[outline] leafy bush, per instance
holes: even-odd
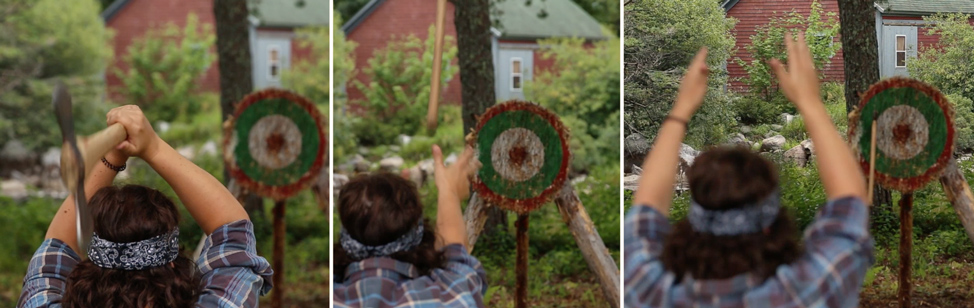
[[[296,34],[296,41],[300,47],[310,49],[310,60],[301,59],[294,62],[289,70],[283,72],[282,80],[285,87],[307,98],[314,103],[320,106],[326,106],[324,113],[327,117],[330,89],[329,74],[330,70],[329,59],[329,28],[324,26],[316,26],[297,29]]]
[[[129,47],[123,60],[129,67],[127,71],[118,70],[114,72],[124,85],[119,91],[125,96],[126,103],[138,104],[147,114],[152,114],[155,120],[172,121],[184,119],[200,110],[200,98],[195,95],[199,88],[199,78],[216,58],[211,50],[215,40],[211,26],[206,23],[200,28],[198,18],[194,13],[187,17],[186,26],[181,29],[171,22],[161,29],[150,29],[144,36],[134,41]]]
[[[345,157],[354,153],[358,142],[354,134],[353,129],[358,118],[351,115],[348,109],[347,85],[349,81],[356,72],[354,51],[357,45],[355,42],[346,39],[343,31],[334,31],[333,36],[333,61],[332,66],[333,70],[332,89],[333,93],[332,109],[337,112],[332,118],[334,130],[332,131],[333,155],[337,158]],[[342,24],[341,17],[335,14],[335,20],[331,26],[338,30]]]
[[[936,46],[925,46],[920,51],[917,58],[911,58],[907,60],[907,69],[911,77],[931,84],[945,93],[955,93],[974,101],[974,56],[971,52],[974,48],[974,27],[968,21],[971,16],[966,14],[952,13],[954,14],[939,14],[924,17],[925,21],[932,22],[933,26],[928,30],[928,34],[941,36]]]
[[[538,41],[543,48],[540,59],[545,60],[553,60],[554,64],[551,69],[536,72],[534,80],[525,83],[524,94],[527,99],[538,103],[558,115],[571,132],[570,144],[573,155],[572,167],[577,170],[585,170],[593,166],[618,161],[619,120],[619,40],[615,38],[609,40],[593,43],[591,47],[586,46],[584,39],[550,39]]]
[[[354,86],[364,93],[365,99],[356,102],[364,108],[364,121],[356,123],[353,129],[361,145],[391,144],[399,134],[414,135],[420,132],[422,122],[427,110],[430,93],[430,80],[432,76],[432,68],[434,40],[434,28],[431,24],[428,37],[425,43],[413,35],[393,39],[383,49],[377,50],[369,61],[369,67],[363,69],[370,81],[367,85],[357,80],[353,81]],[[444,41],[441,78],[442,90],[459,69],[451,64],[458,52],[452,36],[445,36]]]
[[[782,105],[779,103],[770,102],[762,98],[754,96],[745,96],[734,100],[732,107],[738,121],[742,124],[749,125],[775,123],[782,111]]]
[[[799,142],[806,139],[809,139],[806,129],[805,124],[802,117],[797,117],[790,122],[784,125],[781,133],[787,140],[792,141],[797,141]]]

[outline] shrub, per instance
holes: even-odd
[[[745,96],[734,100],[732,107],[738,121],[742,124],[749,125],[775,123],[781,112],[781,105],[767,101],[762,98],[754,96]]]
[[[324,113],[327,118],[328,110],[328,105],[331,85],[329,81],[330,66],[329,62],[329,28],[324,26],[300,28],[296,32],[296,41],[300,47],[310,49],[310,60],[301,59],[294,62],[289,70],[283,72],[282,80],[285,87],[306,98],[317,105],[326,107]]]
[[[928,34],[941,36],[936,46],[921,46],[918,57],[907,59],[907,69],[911,77],[928,83],[939,88],[943,93],[955,93],[974,101],[974,69],[974,56],[971,52],[974,48],[974,26],[968,23],[970,15],[954,13],[952,14],[939,14],[924,17],[924,21],[933,22],[933,26],[928,30]]]
[[[955,113],[953,118],[955,129],[955,149],[957,152],[974,149],[974,102],[969,98],[956,94],[946,94],[947,99],[951,104]]]
[[[199,21],[195,14],[190,14],[187,18],[186,25],[181,29],[171,22],[161,29],[154,29],[147,32],[145,36],[135,40],[129,47],[127,53],[123,60],[129,67],[127,71],[117,70],[113,73],[124,83],[119,92],[125,96],[125,102],[138,105],[155,120],[170,121],[181,120],[200,111],[201,98],[196,95],[200,87],[199,78],[216,58],[211,50],[215,40],[210,25],[199,26]]]
[[[357,140],[354,135],[353,129],[358,118],[351,115],[348,109],[347,86],[349,80],[356,74],[354,49],[358,45],[354,42],[346,39],[343,31],[334,31],[333,36],[333,61],[332,65],[333,73],[332,86],[333,96],[332,107],[336,113],[332,118],[334,122],[332,134],[333,154],[337,162],[341,158],[353,154],[357,147]],[[339,29],[342,24],[341,17],[336,14],[332,27]]]

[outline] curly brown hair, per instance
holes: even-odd
[[[352,238],[366,245],[375,246],[386,244],[397,239],[413,228],[419,219],[424,219],[424,233],[421,243],[414,249],[393,254],[388,257],[415,265],[421,275],[428,275],[434,268],[443,268],[445,261],[443,253],[435,248],[436,236],[434,225],[423,217],[423,207],[416,187],[412,182],[397,175],[385,172],[357,176],[343,186],[338,201],[339,216],[343,227]],[[357,261],[348,255],[339,243],[334,244],[335,266],[333,270],[336,281],[344,281],[346,268]]]
[[[797,225],[783,208],[771,226],[762,232],[731,236],[720,236],[695,231],[685,217],[676,223],[672,232],[665,240],[662,258],[664,268],[675,274],[679,282],[686,274],[696,279],[725,279],[744,273],[752,273],[763,279],[773,276],[778,266],[796,261],[802,253],[798,240]],[[756,202],[770,195],[778,187],[778,175],[775,165],[765,158],[745,148],[733,147],[709,149],[697,157],[687,173],[692,198],[703,207],[710,210],[732,209]]]
[[[68,277],[62,304],[65,308],[100,307],[192,307],[199,297],[201,278],[193,262],[181,253],[170,266],[161,266],[138,271],[101,268],[87,259],[74,268]],[[91,198],[90,205],[94,224],[94,231],[103,239],[114,242],[136,242],[170,232],[179,225],[180,214],[172,201],[159,191],[139,185],[128,185],[120,187],[110,186],[101,189]]]

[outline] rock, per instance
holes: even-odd
[[[786,125],[793,121],[795,118],[795,116],[787,113],[782,113],[780,116],[782,123]]]
[[[783,125],[776,124],[773,124],[769,125],[772,130],[777,131],[781,131],[783,129]]]
[[[770,131],[766,133],[765,133],[763,137],[765,138],[769,138],[774,136],[777,135],[778,135],[778,133],[774,131]]]
[[[623,185],[625,190],[634,191],[638,188],[639,181],[640,177],[639,175],[629,175],[624,177],[624,185]]]
[[[402,167],[404,163],[404,159],[397,156],[392,156],[394,157],[384,158],[379,162],[380,168],[383,171],[391,172],[395,172],[399,171]]]
[[[763,152],[769,152],[780,151],[783,147],[786,142],[786,138],[780,135],[776,135],[762,140],[760,150]]]
[[[401,147],[397,145],[391,145],[388,147],[388,151],[391,153],[398,153],[401,151]]]
[[[332,179],[334,194],[337,198],[338,193],[341,189],[342,186],[346,184],[349,180],[349,177],[343,174],[336,173],[332,175]]]
[[[458,160],[458,156],[456,153],[452,153],[444,160],[444,164],[448,166],[452,164]]]
[[[740,132],[744,134],[748,134],[752,132],[754,130],[749,126],[745,125],[740,127]]]
[[[27,186],[22,182],[15,180],[8,180],[0,182],[0,195],[8,197],[15,199],[22,199],[28,196]]]
[[[184,157],[189,160],[192,161],[195,157],[196,152],[193,146],[184,146],[177,149],[177,152]]]
[[[409,144],[411,141],[412,139],[413,138],[407,135],[402,134],[397,137],[397,141],[400,142],[398,143],[404,146]]]
[[[372,164],[361,155],[356,154],[353,158],[352,161],[353,168],[356,173],[361,172],[368,172]]]
[[[199,150],[197,154],[201,156],[214,156],[218,155],[218,149],[217,145],[215,141],[210,140],[205,143]]]
[[[403,177],[408,179],[414,183],[417,187],[421,187],[425,183],[426,179],[424,173],[419,165],[417,165],[403,170],[402,175]]]
[[[624,143],[624,172],[632,173],[631,165],[641,165],[645,159],[651,148],[651,143],[642,136],[642,135],[634,133],[626,137]]]
[[[417,165],[419,168],[423,173],[426,178],[432,178],[434,175],[434,163],[433,159],[425,159],[427,160],[420,161]]]
[[[52,147],[47,150],[42,156],[41,161],[43,167],[48,169],[55,168],[53,169],[59,168],[60,164],[61,150],[60,148]]]
[[[361,155],[368,155],[370,151],[367,147],[359,147],[358,150],[358,154]]]
[[[572,185],[577,187],[579,184],[585,182],[587,179],[587,175],[584,175],[584,174],[570,180],[570,182]]]
[[[733,136],[730,139],[727,143],[728,145],[745,147],[749,147],[750,143],[742,133],[738,133]]]
[[[18,164],[30,163],[32,155],[31,151],[26,148],[23,143],[15,139],[6,143],[0,151],[0,160],[13,164]]]
[[[163,134],[167,132],[171,127],[171,124],[167,122],[163,121],[158,121],[156,124],[157,130],[159,134]]]
[[[636,165],[633,165],[632,168],[632,173],[635,175],[641,175],[642,172],[642,168]]]
[[[804,148],[805,148],[807,153],[811,156],[812,155],[814,155],[814,146],[813,142],[809,139],[803,141],[799,144]]]
[[[794,162],[798,165],[802,167],[806,166],[808,159],[808,155],[806,155],[806,151],[804,147],[800,144],[788,150],[783,154],[786,160],[789,160]]]
[[[693,164],[695,157],[699,155],[700,152],[694,149],[690,146],[686,144],[681,143],[681,147],[679,153],[679,157],[681,161],[681,164],[685,164],[688,167]]]

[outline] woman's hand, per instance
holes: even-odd
[[[690,64],[680,85],[678,94],[670,115],[676,117],[681,120],[688,121],[699,108],[702,104],[707,90],[707,86],[709,71],[705,61],[707,54],[707,47],[703,47],[698,52]]]
[[[770,63],[774,72],[778,79],[781,88],[786,97],[791,101],[801,110],[807,109],[809,107],[821,105],[819,77],[814,65],[809,48],[805,41],[803,33],[799,33],[797,41],[793,41],[790,33],[786,33],[785,40],[789,62],[787,66],[777,59],[772,59]]]
[[[479,161],[473,159],[474,149],[467,145],[456,162],[450,165],[449,167],[445,166],[442,152],[438,145],[434,145],[432,149],[434,161],[434,173],[436,185],[439,191],[452,193],[462,200],[469,196],[470,179],[474,175],[481,165]]]
[[[157,152],[156,149],[161,140],[157,135],[146,117],[138,106],[134,105],[124,105],[126,106],[117,107],[108,112],[107,117],[107,124],[112,125],[116,123],[123,125],[128,136],[125,141],[118,145],[117,150],[128,157],[133,156],[146,160],[147,156]]]

